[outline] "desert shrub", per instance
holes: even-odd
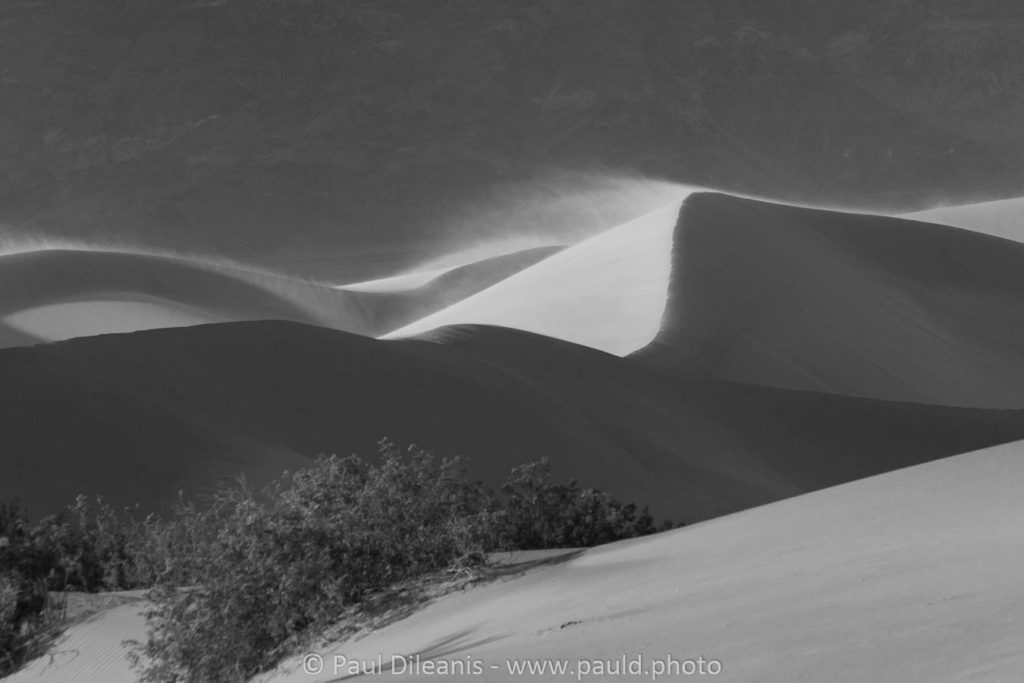
[[[48,555],[35,541],[24,515],[16,503],[0,503],[0,677],[9,674],[33,657],[43,654],[57,632],[60,619],[60,605],[50,597],[47,587],[47,579],[52,568]]]
[[[190,564],[168,574],[177,577],[189,575],[191,587],[183,589],[165,580],[150,594],[155,606],[149,615],[150,638],[135,651],[146,681],[242,681],[272,666],[312,630],[330,623],[342,608],[397,582],[458,563],[469,564],[483,560],[491,517],[490,497],[481,485],[467,480],[462,459],[438,457],[414,446],[403,451],[386,440],[381,443],[379,464],[371,464],[354,456],[321,458],[311,467],[287,475],[260,498],[243,485],[224,492],[210,509],[198,513],[204,530],[181,557]]]
[[[78,496],[73,504],[58,514],[43,519],[34,526],[31,532],[36,546],[44,553],[51,568],[47,584],[51,590],[73,590],[91,592],[102,590],[122,590],[153,586],[171,550],[161,546],[162,532],[172,526],[153,516],[142,518],[134,508],[115,509],[98,496],[93,502],[84,496]]]
[[[574,479],[565,484],[552,482],[549,460],[542,460],[515,467],[501,489],[506,497],[501,523],[496,531],[502,545],[509,549],[531,549],[569,547],[587,547],[652,533],[661,529],[670,528],[670,524],[657,527],[647,508],[638,512],[636,505],[631,503],[621,503],[609,494],[593,488],[584,488]]]

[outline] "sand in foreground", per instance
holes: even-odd
[[[318,677],[304,673],[297,658],[260,681],[331,681],[334,655],[357,659],[419,654],[423,660],[480,660],[486,668],[485,676],[464,675],[463,680],[503,680],[506,659],[577,660],[644,656],[645,667],[665,658],[720,660],[723,670],[714,680],[790,683],[804,681],[1014,680],[1023,667],[1024,597],[1019,589],[1024,550],[1018,536],[1024,513],[1018,482],[1024,477],[1024,445],[1016,443],[913,467],[787,500],[661,535],[594,548],[564,563],[534,569],[519,577],[449,595],[408,618],[354,642],[321,648],[327,667]],[[132,680],[119,641],[141,635],[137,607],[128,604],[72,628],[58,651],[74,649],[75,655],[39,659],[11,681],[46,681]],[[588,676],[582,680],[627,680],[631,677]],[[401,680],[430,681],[438,677],[403,675]]]

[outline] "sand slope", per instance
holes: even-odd
[[[14,682],[81,683],[135,683],[139,678],[131,668],[126,656],[130,650],[123,641],[130,640],[144,641],[146,634],[145,612],[149,603],[144,600],[137,599],[115,607],[103,610],[71,625],[55,644],[48,655],[31,662],[23,669],[5,680]]]
[[[116,504],[137,502],[157,510],[183,490],[202,491],[242,471],[257,485],[319,452],[370,454],[381,436],[471,458],[474,474],[499,482],[513,465],[549,455],[558,478],[574,476],[636,502],[649,503],[658,516],[692,522],[897,467],[1024,437],[1024,412],[961,410],[816,395],[682,377],[567,342],[502,328],[447,328],[427,339],[383,341],[295,323],[249,322],[106,335],[35,347],[0,350],[0,432],[17,447],[0,460],[0,496],[19,495],[35,514],[49,513],[81,493],[101,493]]]
[[[1024,196],[1008,199],[936,208],[902,215],[904,218],[958,227],[1024,243]]]
[[[1024,478],[1024,448],[1016,444],[927,464],[826,490],[668,533],[593,549],[565,563],[529,572],[520,578],[449,595],[412,616],[356,641],[322,648],[330,663],[335,652],[358,660],[398,654],[453,660],[473,656],[487,663],[486,681],[512,679],[501,673],[507,658],[604,659],[643,654],[648,662],[669,654],[680,660],[701,656],[722,661],[722,673],[711,680],[790,683],[828,681],[1013,681],[1023,669],[1024,597],[1019,589],[1024,547],[1018,540],[1024,509],[1018,483]],[[272,681],[330,680],[303,674],[294,660]],[[636,680],[644,677],[593,676],[583,680]],[[425,681],[437,678],[405,675],[402,680]]]
[[[700,656],[722,662],[722,673],[712,680],[767,683],[835,681],[1014,681],[1024,667],[1020,641],[1024,634],[1024,599],[1018,587],[1024,558],[1018,536],[1024,513],[1018,483],[1024,476],[1024,448],[1018,443],[927,464],[820,491],[668,533],[592,549],[572,558],[441,598],[420,611],[356,641],[317,647],[328,667],[317,677],[303,673],[296,658],[259,681],[334,681],[333,656],[370,660],[395,654],[451,661],[479,658],[487,669],[483,680],[507,680],[505,661],[511,659],[562,659],[575,669],[577,660],[643,656],[645,667],[669,655],[680,661]],[[71,628],[53,658],[39,659],[11,681],[133,681],[120,641],[144,635],[138,605],[118,607]],[[589,676],[585,680],[646,680],[650,677]],[[438,677],[404,675],[402,680],[427,681]],[[478,677],[447,677],[443,680],[482,680]],[[560,680],[550,675],[518,678]]]
[[[104,333],[243,320],[281,319],[317,324],[362,334],[378,335],[442,308],[555,252],[558,248],[539,248],[497,257],[444,272],[418,287],[403,291],[344,290],[317,283],[248,268],[176,256],[79,249],[44,249],[0,255],[0,348]]]
[[[671,290],[661,331],[653,344],[636,355],[640,360],[717,377],[776,386],[907,401],[985,407],[1024,407],[1024,245],[955,228],[891,218],[792,207],[710,193],[698,193],[685,200],[675,236]]]
[[[397,330],[388,336],[392,338],[418,334],[441,326],[467,323],[497,325],[524,330],[573,342],[622,356],[643,347],[654,338],[664,309],[670,273],[672,236],[680,205],[674,202],[649,214],[573,246],[471,297]]]

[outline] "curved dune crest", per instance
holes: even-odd
[[[953,226],[1024,243],[1024,196],[1014,198],[936,208],[905,214],[903,218]]]
[[[47,249],[0,255],[0,319],[7,328],[17,330],[46,342],[84,335],[138,330],[164,326],[251,319],[284,319],[330,326],[365,333],[375,331],[373,312],[358,299],[341,294],[321,285],[234,266],[210,263],[177,256],[77,249]]]
[[[640,360],[715,377],[774,386],[914,402],[985,407],[1021,407],[1024,399],[1024,245],[955,228],[893,218],[794,207],[701,192],[685,200],[675,238],[671,289],[662,329],[655,341],[635,356]]]
[[[458,303],[388,334],[388,338],[411,336],[451,324],[485,324],[514,328],[572,342],[618,355],[624,355],[643,347],[656,335],[665,305],[671,268],[671,243],[680,204],[675,202],[633,221],[572,246]]]
[[[388,293],[409,292],[426,288],[437,288],[452,289],[452,285],[458,283],[459,289],[472,293],[482,290],[556,253],[565,247],[558,245],[550,245],[523,249],[454,266],[415,271],[379,279],[338,285],[334,288],[350,291]]]
[[[83,249],[43,249],[0,255],[0,347],[59,340],[80,336],[216,322],[278,319],[309,323],[367,335],[379,335],[453,303],[559,250],[558,246],[527,250],[451,269],[410,290],[341,289],[318,283],[251,269],[176,256]]]

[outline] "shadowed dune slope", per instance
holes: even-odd
[[[679,211],[679,202],[674,202],[644,216],[579,243],[472,296],[393,332],[391,338],[414,335],[451,324],[486,324],[514,328],[573,342],[622,356],[643,347],[657,334],[665,303],[671,269],[671,250],[673,230]]]
[[[685,200],[674,240],[673,275],[661,331],[653,343],[635,356],[638,360],[715,377],[775,386],[894,400],[981,407],[1024,407],[1024,244],[950,227],[892,218],[792,207],[704,192]]]
[[[1024,436],[1024,412],[954,409],[827,396],[684,377],[577,345],[509,329],[482,327],[449,328],[422,339],[382,341],[311,326],[282,322],[248,322],[99,336],[0,352],[0,431],[12,448],[0,462],[0,496],[19,495],[36,515],[51,511],[79,493],[100,493],[117,504],[141,501],[146,508],[160,509],[181,490],[206,491],[218,478],[244,472],[256,485],[319,452],[371,454],[376,440],[384,436],[471,458],[474,474],[496,483],[513,465],[548,455],[559,478],[575,477],[638,503],[649,503],[657,515],[690,522],[867,475]]]
[[[902,215],[904,218],[958,227],[1024,243],[1024,197],[1011,198],[971,204],[942,207]]]
[[[74,249],[49,249],[0,255],[0,348],[102,333],[230,321],[280,319],[316,324],[361,334],[378,335],[448,305],[558,250],[541,247],[452,269],[414,290],[395,292],[344,291],[323,284],[230,265],[217,264],[175,256]]]

